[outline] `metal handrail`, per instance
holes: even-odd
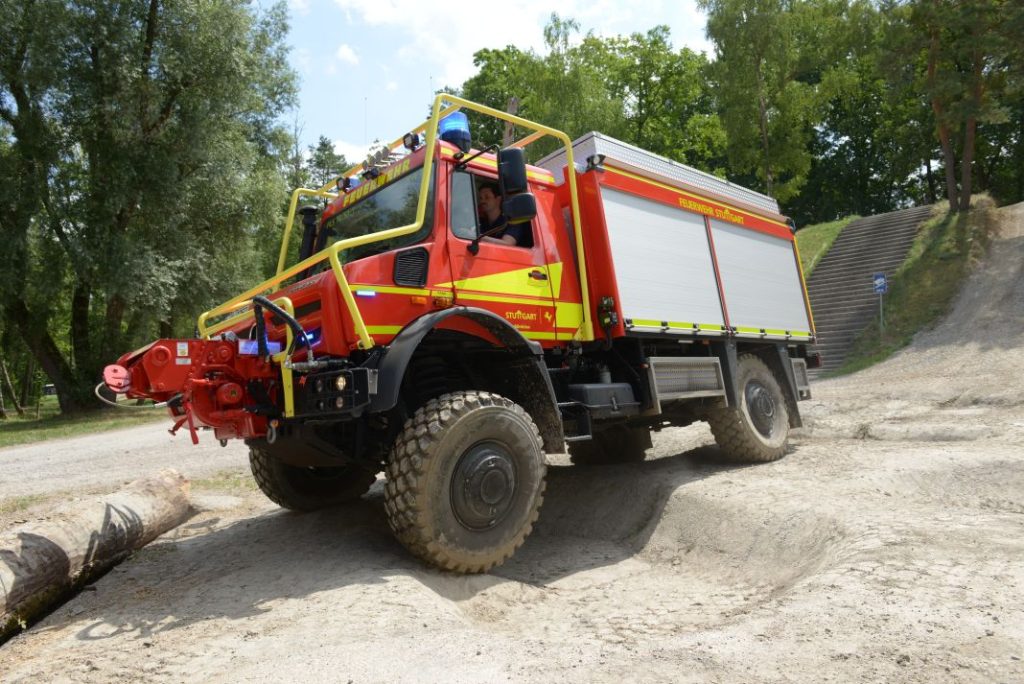
[[[424,162],[415,219],[413,224],[338,241],[320,252],[286,269],[284,263],[299,196],[337,197],[329,190],[338,178],[316,190],[301,188],[293,192],[281,246],[277,272],[274,276],[199,316],[198,326],[201,336],[208,336],[212,330],[223,330],[242,318],[233,317],[207,328],[209,318],[227,314],[245,307],[254,296],[276,289],[286,280],[323,261],[328,261],[346,306],[350,312],[360,348],[371,349],[374,343],[356,303],[339,257],[341,251],[375,242],[393,239],[417,232],[423,225],[437,139],[438,124],[444,116],[463,108],[506,121],[535,132],[518,142],[523,146],[547,135],[557,138],[566,148],[571,208],[581,290],[583,315],[581,324],[574,336],[575,340],[588,341],[595,339],[589,308],[589,292],[585,254],[579,214],[579,205],[574,158],[571,140],[564,132],[449,94],[441,93],[435,97],[429,119],[409,132],[413,134],[426,133]],[[367,168],[365,162],[349,170],[339,178],[351,177]],[[393,149],[403,143],[401,138],[389,144],[388,149]]]

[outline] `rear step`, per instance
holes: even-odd
[[[578,401],[558,402],[558,407],[561,413],[565,441],[570,443],[592,439],[592,422],[589,410],[584,404]]]
[[[648,377],[656,399],[652,412],[661,413],[660,402],[682,399],[723,396],[727,395],[719,357],[649,357],[648,362]]]

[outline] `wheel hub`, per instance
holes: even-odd
[[[763,437],[771,438],[775,429],[775,420],[776,408],[774,399],[768,389],[756,381],[750,381],[745,388],[745,396],[749,415],[754,427]]]
[[[453,475],[450,494],[453,510],[460,523],[470,529],[486,529],[498,523],[510,509],[516,489],[515,465],[511,452],[503,444],[493,441],[487,441],[475,445],[465,452],[457,464]]]

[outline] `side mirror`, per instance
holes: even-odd
[[[523,150],[519,148],[508,148],[499,150],[498,158],[499,181],[501,194],[505,197],[526,191],[528,188],[525,158]]]
[[[524,192],[510,196],[503,200],[502,205],[502,211],[507,218],[510,224],[526,223],[532,220],[537,214],[536,199],[531,193]]]
[[[503,197],[502,210],[511,224],[530,222],[537,214],[535,197],[528,192],[528,181],[524,151],[520,148],[507,148],[499,150],[498,155],[499,180],[501,193]]]

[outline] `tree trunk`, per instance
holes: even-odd
[[[100,498],[65,504],[44,522],[24,524],[0,536],[0,637],[17,630],[22,625],[45,613],[52,605],[160,535],[185,521],[189,515],[189,482],[174,470],[165,470],[158,477],[136,481],[117,492]]]
[[[119,294],[113,294],[108,301],[105,316],[104,336],[103,345],[104,354],[116,352],[122,348],[122,324],[126,308],[126,302]]]
[[[10,378],[6,363],[3,359],[0,359],[0,380],[3,384],[2,390],[7,393],[15,410],[19,416],[24,416],[25,412],[19,402],[17,394]]]
[[[947,195],[950,213],[956,213],[959,207],[955,168],[955,159],[950,138],[949,126],[945,119],[944,106],[936,90],[936,79],[938,67],[939,43],[939,27],[932,26],[931,32],[927,68],[927,77],[929,88],[931,92],[931,104],[935,117],[937,130],[943,154],[946,174]]]
[[[977,113],[981,108],[984,91],[983,72],[984,60],[979,48],[979,43],[982,39],[977,30],[974,32],[975,48],[972,53],[971,111],[967,119],[965,132],[961,171],[961,200],[960,207],[961,211],[967,211],[970,207],[972,188],[972,170],[976,144]]]
[[[78,368],[86,368],[91,364],[93,358],[90,335],[89,314],[91,295],[91,286],[86,282],[78,280],[75,285],[72,293],[70,323],[70,333],[72,349],[72,357]]]
[[[29,403],[31,390],[34,386],[35,366],[35,359],[30,354],[26,360],[25,370],[22,381],[20,397],[20,403],[26,407]]]
[[[773,181],[771,172],[769,140],[767,126],[767,107],[764,94],[764,84],[760,61],[759,59],[757,67],[758,97],[759,113],[759,125],[762,141],[762,149],[764,156],[764,169],[766,188],[766,195],[771,196],[772,192]]]
[[[961,182],[960,211],[968,211],[970,208],[972,188],[972,170],[975,144],[976,122],[976,118],[972,116],[967,119],[964,141],[964,147],[961,168]]]
[[[54,385],[57,392],[61,412],[68,414],[81,410],[84,406],[79,395],[72,369],[64,358],[45,325],[34,320],[24,301],[17,299],[8,303],[7,310],[9,318],[19,332],[25,344],[32,352],[44,372]]]
[[[936,183],[930,159],[926,159],[925,162],[927,189],[927,195],[929,204],[935,204],[937,201]]]

